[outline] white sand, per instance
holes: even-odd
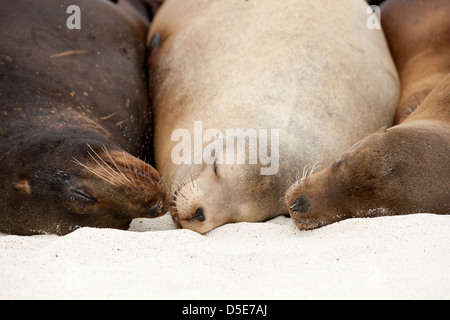
[[[174,230],[169,218],[134,221],[130,231],[83,228],[63,237],[53,236],[24,237],[0,235],[0,299],[237,299],[450,299],[450,216],[421,214],[417,215],[364,219],[351,219],[312,231],[299,231],[288,218],[280,217],[266,223],[244,223],[225,225],[203,236],[188,230]]]

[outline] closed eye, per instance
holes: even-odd
[[[342,163],[346,161],[347,157],[347,154],[345,153],[343,154],[336,159],[331,166],[333,170],[337,170],[341,165]]]
[[[218,172],[217,163],[217,157],[214,161],[213,166],[214,170],[214,174],[216,175],[217,178],[218,175],[217,170]]]
[[[77,189],[75,190],[71,190],[71,197],[74,201],[75,200],[86,203],[94,203],[98,202],[98,199],[85,190],[81,189]]]

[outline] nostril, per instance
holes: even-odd
[[[163,212],[163,203],[164,199],[161,197],[160,197],[157,204],[153,207],[149,208],[148,207],[145,211],[146,214],[154,218],[159,217]]]
[[[202,222],[206,220],[204,213],[204,211],[202,207],[199,207],[194,215],[187,219],[189,221],[198,221]]]
[[[303,194],[297,198],[295,203],[290,207],[290,210],[293,211],[303,213],[307,213],[311,212],[310,204],[306,196],[306,195]]]
[[[160,206],[158,205],[155,206],[150,208],[148,208],[145,210],[145,214],[149,216],[154,218],[158,217],[161,213]]]

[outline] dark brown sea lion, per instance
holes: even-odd
[[[416,111],[400,124],[388,129],[384,128],[362,140],[344,153],[326,169],[296,182],[286,193],[285,199],[294,223],[301,229],[312,229],[345,219],[355,217],[370,217],[419,213],[450,214],[450,73],[430,93]]]
[[[65,234],[84,226],[126,229],[133,218],[140,217],[157,217],[167,211],[166,193],[161,186],[159,174],[151,166],[137,158],[150,158],[151,134],[151,122],[145,70],[145,40],[149,22],[146,10],[138,11],[140,4],[135,1],[120,1],[116,3],[98,0],[46,1],[22,0],[5,2],[0,9],[0,164],[0,232],[24,235],[47,233]],[[69,29],[66,22],[70,15],[66,11],[70,4],[80,7],[81,29]]]
[[[398,69],[402,90],[401,97],[395,118],[396,125],[401,122],[418,107],[435,86],[450,72],[450,1],[446,0],[387,0],[381,6],[381,22],[396,65]]]

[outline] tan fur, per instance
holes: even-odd
[[[297,174],[306,166],[312,167],[317,162],[325,166],[341,152],[360,139],[384,125],[391,125],[399,95],[399,85],[396,71],[381,30],[369,30],[366,26],[367,2],[354,0],[321,2],[310,0],[273,1],[269,0],[247,1],[198,0],[194,2],[181,0],[167,0],[152,23],[149,40],[158,32],[161,36],[161,43],[150,55],[152,93],[155,122],[155,144],[156,166],[173,192],[177,191],[177,203],[183,203],[183,209],[175,208],[179,226],[205,232],[225,223],[241,221],[262,221],[280,214],[287,214],[287,210],[280,199]],[[258,165],[219,165],[217,177],[212,165],[174,165],[170,152],[177,143],[170,140],[172,132],[179,128],[192,130],[193,122],[203,120],[203,131],[213,127],[224,132],[228,128],[280,129],[280,168],[275,176],[260,176]],[[188,221],[199,207],[204,207],[206,222]]]
[[[401,97],[395,120],[396,124],[401,122],[418,107],[435,86],[450,72],[450,1],[442,0],[390,0],[384,2],[381,7],[381,21],[395,62],[398,69],[402,87]]]
[[[425,213],[450,214],[450,73],[431,92],[418,109],[401,124],[388,129],[381,130],[365,138],[337,158],[335,162],[323,171],[296,182],[287,192],[285,198],[294,222],[300,229],[310,229],[319,227],[348,218],[357,217],[373,217],[387,215],[398,215],[425,212]]]

